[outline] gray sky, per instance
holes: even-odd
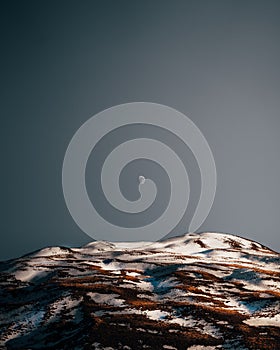
[[[14,257],[47,245],[78,246],[92,240],[78,228],[66,209],[61,186],[61,169],[65,150],[71,138],[80,125],[97,112],[117,104],[135,101],[149,101],[167,105],[182,112],[195,122],[205,136],[215,157],[218,179],[216,198],[210,213],[200,230],[221,231],[236,234],[256,240],[279,251],[280,247],[279,223],[280,171],[279,153],[280,149],[280,72],[279,68],[280,56],[280,2],[271,0],[165,1],[10,1],[2,2],[1,10],[2,92],[1,138],[3,143],[2,172],[3,195],[1,229],[0,260]]]

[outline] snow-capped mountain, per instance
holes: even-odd
[[[17,259],[0,263],[1,280],[0,309],[0,349],[108,349],[176,349],[180,350],[249,349],[280,350],[280,254],[273,251],[256,242],[232,235],[210,232],[198,234],[191,233],[161,242],[132,242],[114,243],[102,241],[94,242],[80,248],[49,247]]]

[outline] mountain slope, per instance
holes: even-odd
[[[209,349],[280,349],[280,255],[256,242],[232,235],[208,232],[199,234],[188,234],[161,242],[93,242],[81,248],[50,247],[11,261],[0,263],[1,278],[0,311],[0,348],[7,349],[176,349]]]

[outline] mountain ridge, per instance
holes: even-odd
[[[257,242],[236,235],[214,232],[190,233],[157,242],[118,242],[94,241],[80,248],[47,247],[15,259],[0,263],[1,280],[0,325],[0,348],[9,349],[180,349],[255,349],[278,350],[280,342],[280,254]]]

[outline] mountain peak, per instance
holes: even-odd
[[[117,250],[120,251],[131,250],[136,251],[147,250],[156,252],[163,251],[191,255],[203,253],[207,256],[207,252],[211,253],[215,252],[218,253],[223,249],[229,256],[231,251],[237,251],[241,252],[243,251],[255,253],[257,252],[274,253],[272,250],[254,241],[231,234],[214,232],[203,232],[201,233],[187,233],[183,235],[169,238],[161,241],[153,242],[144,241],[134,242],[119,242],[97,241],[92,242],[83,247],[73,249],[76,251],[91,253],[102,251],[113,251]]]

